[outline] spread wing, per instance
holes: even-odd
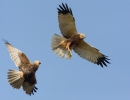
[[[75,20],[73,16],[71,8],[68,8],[67,4],[63,4],[63,2],[61,6],[60,4],[58,9],[57,7],[58,11],[58,15],[59,27],[63,36],[66,38],[70,38],[72,35],[77,34],[76,25],[75,24]]]
[[[9,52],[11,58],[14,62],[17,67],[20,68],[22,66],[26,66],[31,63],[30,62],[29,60],[24,53],[19,50],[11,45],[10,43],[4,40],[7,48]]]
[[[101,66],[102,68],[104,64],[106,66],[108,65],[105,63],[110,63],[108,60],[110,59],[106,58],[108,57],[99,52],[100,51],[86,43],[83,39],[82,41],[78,42],[80,43],[74,47],[74,51],[81,57],[88,60],[89,61],[90,61],[96,64]]]
[[[24,82],[23,81],[22,87],[23,85],[23,89],[27,94],[31,95],[32,93],[34,96],[34,92],[37,92],[38,88],[36,86],[35,88],[36,80],[35,75],[34,77]]]

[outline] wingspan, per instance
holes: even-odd
[[[8,42],[4,40],[7,48],[11,57],[11,58],[14,62],[17,67],[20,68],[20,66],[26,66],[26,64],[30,64],[30,61],[29,60],[23,52],[14,47]]]
[[[101,66],[102,68],[104,65],[107,66],[106,62],[107,63],[111,63],[107,60],[111,60],[107,58],[108,57],[99,52],[99,50],[93,47],[88,44],[83,40],[81,41],[80,42],[80,43],[74,47],[74,51],[81,57],[88,60],[89,61],[90,61],[96,64]]]
[[[58,6],[60,7],[56,9],[58,9],[58,15],[59,27],[63,36],[66,38],[70,38],[72,35],[77,34],[77,28],[76,30],[75,20],[73,16],[73,14],[71,8],[68,8],[68,5],[66,4],[61,3],[63,4]]]

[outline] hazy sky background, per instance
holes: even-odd
[[[0,83],[0,99],[3,100],[17,100],[15,99],[24,100],[130,100],[130,36],[130,0],[79,0],[75,1],[65,0],[29,0],[0,0],[0,40],[1,38],[0,47],[0,59],[1,63],[0,78],[1,82]],[[54,33],[61,35],[58,24],[57,13],[57,6],[62,3],[67,3],[72,10],[76,21],[76,26],[79,33],[84,33],[86,36],[85,41],[100,50],[103,54],[109,56],[111,64],[108,64],[108,67],[101,68],[101,67],[88,61],[81,58],[74,52],[71,60],[67,60],[59,57],[51,51],[51,39]],[[21,87],[21,90],[14,89],[10,86],[7,79],[7,75],[8,69],[17,69],[14,64],[10,57],[2,38],[8,40],[12,45],[20,50],[26,54],[30,60],[32,62],[36,60],[40,60],[41,64],[36,74],[38,91],[33,95],[31,97],[24,93]]]

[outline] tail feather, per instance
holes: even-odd
[[[70,59],[72,55],[70,50],[69,52],[67,48],[66,49],[67,39],[63,37],[56,34],[54,34],[53,38],[52,36],[52,41],[51,46],[54,53],[59,54],[57,55],[63,58],[64,56],[66,59]]]
[[[8,81],[12,87],[17,88],[15,89],[19,89],[22,85],[23,81],[24,81],[23,72],[15,70],[9,70],[8,75]]]

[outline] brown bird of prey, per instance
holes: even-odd
[[[73,14],[71,8],[69,8],[67,4],[63,4],[62,2],[62,5],[59,5],[58,11],[58,15],[59,27],[61,32],[63,36],[64,37],[57,35],[59,34],[54,34],[53,38],[52,36],[52,41],[51,46],[53,51],[61,57],[63,58],[64,56],[66,59],[70,59],[72,57],[72,53],[71,53],[73,49],[80,57],[81,57],[87,60],[92,62],[93,63],[101,66],[102,68],[104,64],[106,66],[108,65],[105,63],[111,63],[108,60],[110,59],[106,58],[108,57],[99,52],[99,50],[90,45],[84,41],[85,35],[81,33],[81,34],[77,32],[76,26],[75,24],[75,20],[73,16]]]
[[[20,89],[21,85],[22,86],[24,91],[28,94],[30,95],[37,91],[37,89],[39,88],[35,87],[36,82],[37,83],[36,79],[35,74],[39,67],[40,64],[42,64],[38,61],[37,60],[32,64],[24,53],[11,45],[10,43],[4,40],[5,43],[11,57],[11,58],[14,62],[17,67],[18,67],[19,71],[17,70],[9,70],[8,73],[8,81],[13,88]]]

